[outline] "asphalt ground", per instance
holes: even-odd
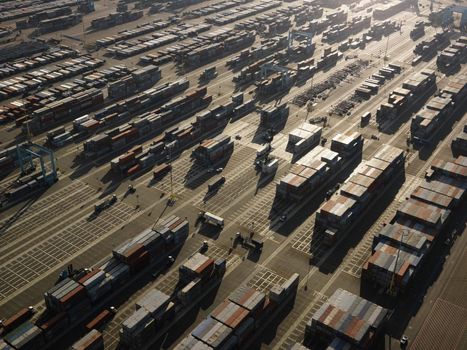
[[[295,341],[302,341],[306,322],[335,289],[342,288],[358,294],[363,292],[360,281],[361,267],[370,254],[372,235],[391,218],[404,198],[416,187],[431,161],[436,158],[451,159],[450,140],[460,129],[462,122],[445,126],[432,147],[418,151],[406,147],[409,118],[396,123],[390,132],[379,132],[374,121],[361,130],[358,126],[360,115],[367,111],[374,112],[392,89],[399,87],[407,77],[425,67],[434,67],[434,60],[410,67],[412,42],[408,36],[410,26],[418,19],[414,13],[404,11],[390,19],[402,19],[406,21],[402,35],[397,33],[390,35],[388,52],[391,62],[398,62],[404,66],[403,72],[385,84],[378,95],[354,108],[350,117],[331,116],[323,134],[329,139],[337,132],[359,130],[365,137],[364,159],[369,159],[383,143],[388,143],[408,151],[405,181],[394,186],[368,214],[371,219],[359,224],[352,235],[330,250],[312,237],[314,213],[324,199],[325,189],[305,203],[275,203],[275,181],[290,169],[291,155],[284,151],[288,132],[309,117],[326,114],[332,106],[348,96],[359,83],[385,64],[381,57],[387,44],[386,39],[369,44],[363,52],[353,51],[361,58],[373,59],[371,65],[358,76],[352,77],[339,86],[308,115],[305,109],[293,105],[285,127],[274,138],[272,155],[278,158],[280,165],[274,179],[261,177],[254,171],[253,162],[256,151],[261,145],[261,135],[264,130],[259,124],[259,115],[255,112],[227,126],[221,133],[242,136],[241,140],[236,140],[234,153],[223,164],[226,183],[213,197],[204,202],[208,183],[213,175],[190,161],[191,148],[180,155],[173,163],[173,187],[177,201],[174,207],[165,206],[170,187],[168,176],[154,184],[150,172],[133,179],[121,179],[111,174],[108,163],[111,157],[95,160],[86,167],[75,168],[76,155],[80,153],[79,145],[72,145],[57,152],[60,169],[60,181],[44,193],[1,214],[2,229],[0,249],[0,314],[7,316],[26,305],[36,305],[43,310],[42,293],[52,286],[61,270],[70,262],[77,267],[93,266],[109,254],[114,247],[152,224],[159,218],[173,213],[189,219],[191,236],[177,254],[174,267],[155,280],[148,278],[144,279],[118,301],[119,313],[104,329],[105,348],[116,348],[119,325],[134,309],[135,300],[149,288],[156,287],[168,293],[173,292],[177,279],[177,266],[198,249],[204,239],[211,243],[207,254],[214,257],[228,257],[228,271],[220,286],[204,300],[200,308],[190,312],[188,317],[166,337],[161,347],[168,348],[193,328],[238,285],[245,283],[265,291],[297,271],[301,277],[300,288],[293,306],[269,331],[262,334],[255,346],[286,349]],[[229,255],[233,235],[238,231],[245,233],[252,231],[266,243],[261,255],[254,255],[237,245]],[[400,315],[396,327],[390,328],[387,344],[396,345],[407,324],[414,329],[407,333],[413,338],[420,329],[421,338],[427,326],[417,321],[418,313],[413,321],[406,315]],[[229,81],[233,74],[222,67],[219,77],[208,86],[208,91],[215,96],[215,104],[227,101],[234,87]],[[226,226],[222,231],[193,226],[199,209],[211,211],[225,218]],[[326,79],[350,62],[342,60],[325,72],[320,72],[303,86],[293,87],[287,95],[278,98],[282,101],[290,101],[312,84]],[[119,203],[92,221],[85,220],[92,213],[94,204],[114,193],[120,198]],[[445,310],[442,300],[451,300],[444,296],[435,309],[423,302],[421,310]],[[174,67],[163,67],[163,81],[173,79]],[[187,74],[194,87],[202,67]],[[124,193],[130,182],[137,188],[136,193],[125,197]],[[97,38],[109,35],[117,28],[91,33]],[[79,329],[59,347],[67,345],[83,331]],[[452,282],[441,274],[436,283],[442,285]],[[463,240],[457,240],[452,249],[462,251]],[[448,81],[440,74],[438,78],[438,88]],[[281,223],[277,218],[287,212],[287,222]],[[370,299],[378,299],[378,294],[374,292],[366,296]],[[119,63],[135,64],[135,57]],[[464,112],[457,119],[465,121]],[[274,202],[278,210],[270,211]],[[219,61],[220,67],[229,57]],[[377,135],[379,140],[372,139],[370,135]],[[105,66],[116,62],[109,60]]]

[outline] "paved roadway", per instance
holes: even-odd
[[[323,200],[325,189],[311,200],[303,204],[277,203],[278,213],[270,213],[275,193],[275,181],[260,178],[254,171],[252,164],[259,145],[256,135],[261,133],[258,113],[253,113],[225,127],[222,133],[243,136],[235,142],[235,151],[224,167],[227,182],[216,195],[204,204],[205,184],[212,175],[189,161],[190,150],[185,151],[173,164],[174,187],[178,203],[173,207],[166,207],[166,199],[160,195],[171,191],[168,177],[155,184],[150,183],[151,174],[145,174],[132,181],[114,182],[109,174],[108,159],[94,161],[91,168],[79,175],[70,167],[79,150],[73,145],[57,151],[62,179],[37,200],[24,203],[2,214],[3,231],[0,237],[0,315],[10,315],[21,306],[35,304],[42,308],[41,298],[44,291],[52,285],[59,271],[71,261],[78,267],[91,266],[103,259],[118,244],[149,226],[159,217],[173,213],[186,217],[194,224],[198,209],[206,209],[224,217],[227,225],[221,233],[202,228],[191,227],[192,234],[178,255],[175,266],[155,281],[147,280],[140,282],[134,296],[121,301],[120,312],[104,331],[106,346],[111,349],[116,346],[119,324],[132,312],[135,298],[153,286],[167,292],[173,291],[177,278],[177,266],[196,250],[204,239],[210,240],[209,256],[228,257],[228,272],[217,292],[173,334],[168,335],[163,347],[169,346],[184,333],[188,332],[243,281],[264,291],[298,271],[301,276],[300,289],[293,308],[280,324],[262,338],[262,347],[287,349],[290,344],[303,339],[304,326],[312,313],[340,286],[359,294],[361,266],[370,253],[372,235],[392,216],[403,199],[419,182],[431,160],[435,158],[450,159],[450,138],[460,130],[460,123],[451,131],[449,124],[435,152],[421,155],[409,148],[406,181],[389,193],[379,206],[369,213],[369,224],[357,227],[353,236],[346,239],[333,249],[327,250],[311,234],[314,222],[314,212]],[[398,86],[411,74],[434,64],[433,60],[410,67],[412,42],[408,36],[408,30],[418,18],[413,13],[404,12],[394,18],[407,21],[403,33],[391,34],[389,50],[390,62],[400,62],[404,67],[403,73],[384,85],[379,95],[357,106],[349,117],[332,117],[323,134],[329,139],[336,133],[358,128],[359,118],[364,111],[375,111],[391,90]],[[380,56],[386,46],[386,40],[369,44],[360,57],[373,59],[372,64],[358,76],[346,80],[324,101],[320,101],[312,115],[321,115],[352,92],[354,87],[384,64]],[[370,158],[384,142],[406,149],[408,122],[404,120],[393,134],[379,133],[374,122],[360,131],[365,135],[364,159]],[[273,140],[274,153],[281,163],[274,179],[278,179],[290,169],[290,155],[284,151],[288,132],[306,119],[306,110],[291,105],[291,112],[285,127]],[[238,231],[247,232],[252,230],[266,242],[261,257],[251,255],[239,246],[229,255],[232,236]],[[231,83],[232,73],[221,68],[220,75],[208,88],[215,96],[215,105],[227,101],[233,88]],[[86,220],[96,202],[111,193],[115,193],[122,199],[92,222]],[[327,78],[351,61],[342,61],[327,72],[320,72],[313,79],[314,84]],[[292,89],[281,101],[292,101],[294,96],[309,87],[309,83]],[[138,189],[136,194],[121,198],[129,182]],[[187,74],[192,87],[204,67]],[[163,67],[163,79],[170,79],[173,68]],[[289,218],[285,224],[280,223],[277,217],[287,212]],[[20,208],[22,215],[16,220],[9,220]],[[438,79],[439,87],[447,82],[441,75]],[[380,140],[371,140],[373,134],[379,135]],[[308,263],[313,255],[315,264]]]

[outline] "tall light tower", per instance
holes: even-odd
[[[392,296],[396,296],[397,294],[397,289],[395,283],[396,270],[397,268],[399,257],[403,242],[404,236],[405,234],[409,234],[409,230],[407,229],[402,229],[401,235],[398,248],[397,251],[395,263],[392,274],[391,281],[389,287],[388,294]]]
[[[168,200],[168,204],[172,206],[175,202],[176,198],[175,194],[173,190],[173,181],[172,162],[172,150],[174,146],[172,145],[168,146],[166,146],[167,152],[168,150],[167,158],[169,166],[170,176],[170,195]]]

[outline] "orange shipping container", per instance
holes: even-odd
[[[138,145],[138,146],[133,147],[129,152],[133,153],[135,155],[141,153],[143,148],[142,149],[142,145]]]
[[[137,164],[132,167],[128,169],[127,173],[128,175],[132,175],[139,171],[141,169],[141,165],[139,164]]]
[[[66,322],[66,320],[64,320],[66,315],[64,312],[62,312],[58,314],[44,322],[39,324],[37,322],[36,325],[44,331],[46,332],[49,329],[54,327],[57,323]]]
[[[124,252],[123,256],[124,256],[126,260],[130,261],[135,259],[141,255],[144,250],[145,252],[145,247],[140,243],[136,243],[138,244],[135,244],[130,248]]]
[[[110,311],[105,309],[96,316],[93,320],[88,323],[85,327],[87,331],[91,331],[92,329],[96,329],[100,327],[104,323],[111,318],[112,314]]]
[[[3,322],[3,327],[4,333],[8,332],[13,329],[15,328],[25,321],[31,316],[32,316],[32,312],[28,308],[24,308],[20,310],[15,314],[8,319]]]
[[[99,269],[94,269],[94,270],[90,272],[84,276],[80,279],[77,281],[81,284],[82,284],[96,274],[102,270]]]
[[[130,129],[123,133],[123,135],[124,133],[126,138],[132,138],[139,135],[137,134],[139,133],[137,128],[133,128],[131,129]]]
[[[121,133],[117,135],[112,137],[112,143],[113,143],[121,139],[126,137],[125,133]]]
[[[134,159],[135,155],[135,154],[127,152],[127,153],[123,154],[125,155],[120,156],[119,160],[119,164],[125,164],[129,162]]]
[[[60,303],[64,305],[66,305],[72,301],[74,300],[78,301],[84,298],[85,296],[85,289],[82,285],[79,286],[70,292],[60,299]]]

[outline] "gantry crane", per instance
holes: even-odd
[[[282,67],[272,63],[266,63],[261,66],[261,79],[265,79],[270,71],[272,71],[282,73],[281,82],[283,87],[287,87],[290,82],[290,78],[289,69],[284,67]]]
[[[307,47],[311,47],[312,45],[312,43],[313,33],[297,31],[291,30],[293,31],[289,31],[288,36],[288,49],[290,49],[293,45],[293,40],[299,38],[306,38],[307,42]]]
[[[29,142],[17,145],[17,150],[19,166],[22,174],[28,173],[28,168],[30,169],[34,168],[34,159],[39,159],[41,167],[41,171],[43,178],[44,182],[50,185],[58,179],[56,165],[56,161],[55,157],[54,152],[40,145]],[[47,166],[47,158],[49,158],[50,166]]]

